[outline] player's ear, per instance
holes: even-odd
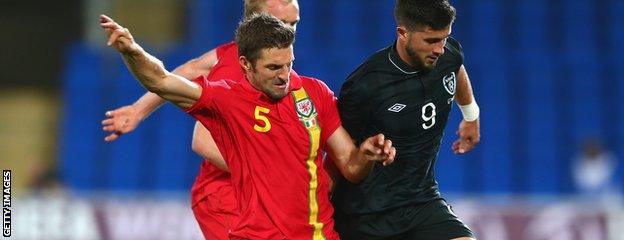
[[[240,56],[239,58],[239,62],[240,66],[245,70],[243,71],[247,71],[252,69],[252,65],[250,61],[244,56]]]
[[[397,36],[399,40],[403,42],[407,42],[408,38],[407,33],[408,35],[408,33],[407,29],[403,26],[399,26],[396,28],[397,34]]]

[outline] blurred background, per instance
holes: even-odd
[[[193,120],[170,104],[163,106],[136,130],[112,143],[105,143],[100,123],[106,111],[132,103],[145,92],[132,77],[115,51],[106,47],[104,36],[98,24],[98,14],[107,14],[131,30],[138,42],[172,69],[188,60],[232,39],[242,12],[242,0],[67,0],[59,1],[0,1],[0,114],[0,168],[12,170],[13,210],[13,239],[200,239],[201,235],[190,210],[189,190],[202,161],[190,149]],[[530,239],[534,240],[597,239],[624,240],[624,206],[621,196],[624,186],[624,83],[621,72],[624,67],[624,0],[558,0],[483,0],[465,1],[451,0],[458,13],[452,35],[463,44],[466,66],[481,109],[481,144],[469,154],[457,157],[450,150],[461,115],[457,108],[453,110],[437,163],[436,174],[442,192],[462,219],[475,230],[480,239]],[[300,0],[301,18],[297,33],[295,69],[300,73],[322,79],[336,92],[350,72],[375,51],[395,41],[394,0]]]

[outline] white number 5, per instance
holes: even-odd
[[[422,107],[422,118],[425,122],[422,125],[423,129],[428,129],[435,125],[436,107],[434,103],[428,103]],[[431,112],[428,117],[427,115],[427,108],[431,108]],[[429,121],[429,125],[428,123]]]

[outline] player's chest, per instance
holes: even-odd
[[[414,76],[398,79],[389,86],[380,89],[379,97],[376,97],[373,103],[375,107],[372,114],[376,127],[380,128],[385,132],[398,136],[409,135],[417,135],[423,132],[435,130],[441,124],[445,121],[451,108],[454,97],[456,91],[457,79],[456,73],[450,70],[432,73],[424,76]]]
[[[232,105],[228,111],[227,117],[232,124],[231,128],[236,128],[246,137],[261,140],[266,140],[270,139],[271,142],[278,142],[284,139],[284,142],[301,141],[307,141],[309,137],[307,126],[318,125],[318,115],[315,106],[311,100],[296,103],[292,96],[288,96],[280,102],[265,101],[261,99],[247,100],[242,100]]]

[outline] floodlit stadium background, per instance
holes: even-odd
[[[105,143],[100,124],[105,111],[131,103],[145,92],[126,69],[117,53],[107,47],[98,23],[99,13],[108,14],[130,29],[137,40],[171,69],[187,60],[230,40],[242,13],[242,0],[110,0],[68,0],[64,1],[1,1],[0,9],[0,168],[13,170],[13,239],[200,239],[201,235],[190,210],[189,191],[201,161],[190,149],[193,120],[169,104],[157,111],[134,132],[112,143]],[[621,73],[624,68],[624,1],[555,0],[453,1],[458,14],[452,35],[463,43],[466,64],[481,110],[482,141],[474,151],[463,156],[452,155],[450,148],[461,114],[454,108],[438,158],[436,172],[441,190],[459,216],[484,240],[624,239],[624,211],[621,193],[624,188],[624,80]],[[297,72],[324,80],[336,93],[347,75],[371,53],[394,41],[393,0],[300,0],[301,18],[295,47]],[[573,175],[576,159],[587,139],[598,139],[616,162],[609,191],[581,193]]]

